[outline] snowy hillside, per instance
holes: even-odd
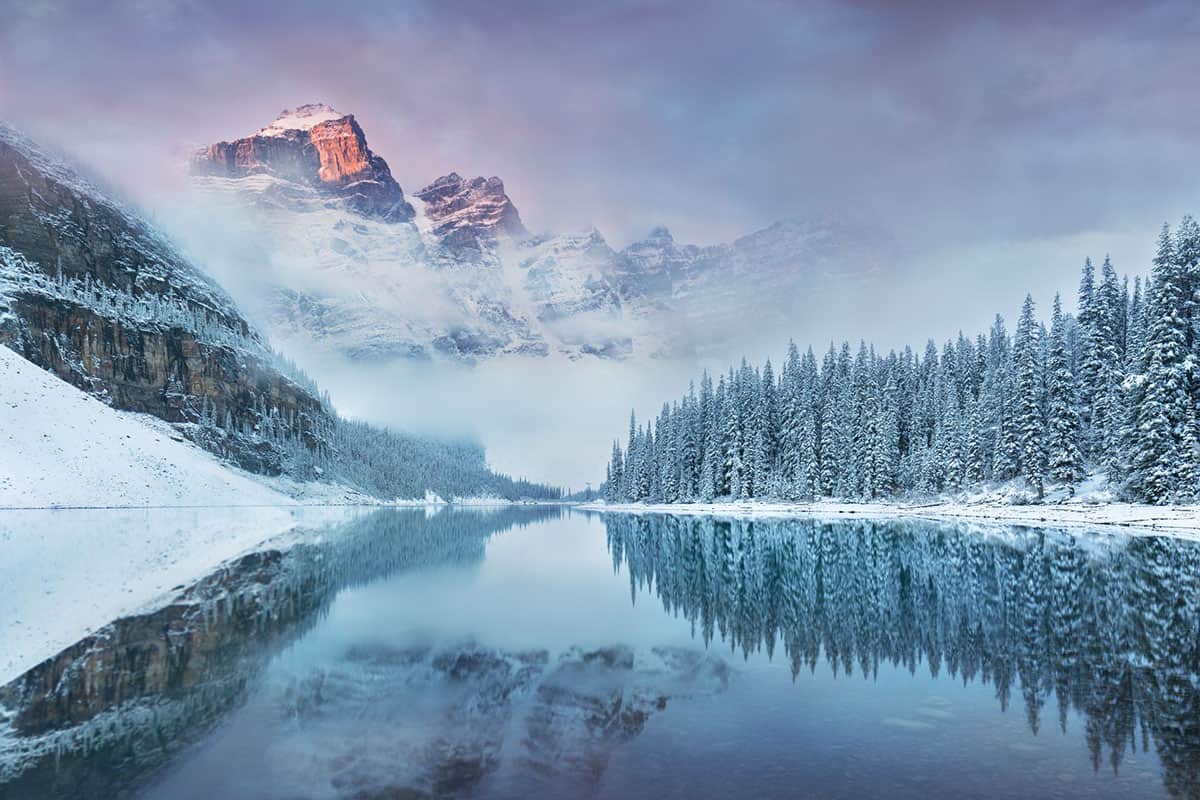
[[[515,497],[541,493],[544,487],[525,486],[488,470],[481,446],[459,442],[449,443],[346,423],[312,380],[275,352],[219,285],[143,217],[110,198],[70,167],[0,122],[0,344],[113,409],[149,415],[163,421],[158,438],[189,440],[252,474],[268,476],[288,493],[317,481],[356,487],[360,496],[416,499],[431,490],[444,497],[496,494]],[[257,155],[276,153],[276,144],[296,157],[295,169],[316,166],[311,178],[324,194],[313,211],[320,216],[329,201],[362,224],[399,228],[413,213],[383,161],[366,149],[364,137],[351,118],[314,122],[306,131],[289,121],[281,136],[255,137],[257,151],[215,147],[233,160],[212,162],[227,170],[254,170],[253,179],[274,186],[288,182],[261,170]],[[134,483],[107,481],[104,502],[183,503],[185,490],[171,470],[156,461],[142,463],[136,442],[119,455],[137,465]],[[297,315],[312,321],[316,309],[328,309],[330,326],[373,332],[388,342],[392,329],[375,327],[381,317],[353,314],[354,306],[316,305],[294,290]],[[19,504],[92,502],[63,493],[79,488],[8,483]],[[230,502],[221,472],[206,495],[201,484],[185,488],[192,502]],[[429,298],[420,286],[388,284],[393,293]],[[83,464],[93,459],[64,445],[63,456]],[[26,482],[30,471],[11,462],[5,466]],[[368,295],[356,291],[350,300],[365,301]],[[288,184],[311,193],[315,186]],[[329,114],[309,109],[311,118]],[[295,262],[305,263],[302,246]]]
[[[0,346],[0,509],[60,506],[152,506],[281,505],[295,502],[289,497],[266,486],[188,442],[172,428],[151,416],[117,411],[8,350]]]

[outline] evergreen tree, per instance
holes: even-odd
[[[1077,391],[1075,378],[1070,369],[1066,335],[1066,325],[1062,310],[1060,297],[1056,295],[1054,301],[1047,368],[1047,451],[1049,455],[1049,474],[1052,479],[1064,483],[1074,492],[1074,485],[1083,474],[1083,464],[1079,446],[1081,427],[1077,406]]]
[[[800,432],[798,438],[798,457],[796,476],[799,497],[810,499],[821,493],[820,435],[823,414],[819,389],[820,378],[814,353],[809,347],[801,363],[799,384],[800,402]]]
[[[1023,306],[1014,344],[1014,358],[1017,379],[1016,412],[1016,422],[1020,443],[1019,471],[1034,490],[1040,501],[1044,493],[1045,457],[1042,367],[1040,361],[1040,345],[1039,328],[1034,317],[1034,303],[1031,295],[1027,295]]]
[[[1150,305],[1150,322],[1146,335],[1141,374],[1136,378],[1133,402],[1135,418],[1131,443],[1131,477],[1136,492],[1150,502],[1163,502],[1173,498],[1180,489],[1180,465],[1185,455],[1181,450],[1181,433],[1187,424],[1189,403],[1186,368],[1187,361],[1183,287],[1169,227],[1164,223],[1153,264]]]
[[[744,358],[714,383],[707,373],[678,401],[668,404],[642,428],[631,413],[627,449],[615,443],[606,470],[605,498],[626,501],[774,497],[802,499],[824,496],[879,498],[900,493],[954,491],[988,480],[1024,479],[1040,498],[1047,480],[1073,486],[1090,470],[1100,469],[1132,498],[1157,503],[1196,497],[1200,468],[1200,225],[1186,217],[1175,236],[1164,225],[1150,279],[1121,279],[1107,257],[1097,274],[1089,259],[1083,267],[1078,318],[1067,315],[1056,295],[1049,329],[1035,318],[1032,296],[1025,299],[1015,337],[1010,339],[998,314],[988,333],[972,339],[961,333],[939,350],[931,339],[920,358],[909,348],[882,357],[864,341],[853,356],[848,342],[831,346],[822,361],[790,342],[778,381],[769,360],[758,370]],[[273,437],[289,436],[291,426],[262,402],[255,429]],[[196,413],[203,426],[217,430],[222,410],[203,407]],[[250,432],[247,420],[232,420],[225,409],[226,428]]]

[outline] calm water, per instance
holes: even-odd
[[[478,511],[380,511],[350,522],[313,544],[248,557],[192,587],[161,612],[119,621],[0,691],[0,798],[266,798],[575,797],[625,798],[830,797],[1200,797],[1200,544],[1173,539],[1024,529],[979,530],[919,522],[736,522],[697,518],[601,516],[548,508]]]

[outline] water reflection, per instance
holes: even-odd
[[[119,620],[0,690],[0,798],[262,798],[790,796],[799,777],[815,796],[1117,796],[1166,792],[1177,797],[1200,797],[1199,543],[1169,539],[1079,535],[1007,528],[985,531],[914,522],[737,521],[661,516],[582,516],[552,508],[510,508],[476,512],[380,511],[363,516],[302,545],[248,555],[187,589],[163,610]]]
[[[1200,797],[1200,544],[1160,537],[1092,537],[1014,528],[992,535],[917,522],[848,523],[736,521],[662,516],[609,515],[604,519],[614,566],[628,570],[632,594],[654,591],[667,611],[685,617],[706,643],[718,638],[746,656],[761,649],[773,657],[780,648],[795,675],[824,661],[840,673],[875,676],[883,663],[992,684],[1001,709],[1020,702],[1034,735],[1053,706],[1064,732],[1069,708],[1077,709],[1086,719],[1086,743],[1096,770],[1105,762],[1118,771],[1125,753],[1153,748],[1162,764],[1165,789],[1175,797]]]
[[[339,590],[403,570],[482,561],[487,538],[495,532],[557,517],[562,511],[550,507],[530,509],[506,508],[427,515],[421,510],[380,510],[323,533],[321,541],[246,555],[183,591],[173,602],[156,612],[119,619],[0,689],[0,798],[99,798],[121,794],[210,730],[221,718],[244,703],[250,685],[274,653],[312,627]]]

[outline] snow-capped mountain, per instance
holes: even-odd
[[[247,239],[258,243],[252,255],[240,251],[231,270],[251,270],[258,282],[238,299],[256,308],[276,339],[306,347],[314,345],[357,358],[449,358],[471,360],[506,354],[624,357],[634,354],[658,355],[701,347],[752,309],[760,322],[802,313],[814,289],[826,281],[862,279],[876,269],[889,241],[876,230],[839,221],[782,222],[727,244],[704,246],[678,244],[665,228],[654,228],[648,237],[618,252],[596,231],[531,235],[499,177],[467,178],[451,171],[406,198],[382,157],[373,154],[355,117],[316,103],[288,111],[251,136],[198,149],[190,161],[194,183],[210,201],[235,201]]]
[[[20,363],[41,368],[63,380],[25,383],[46,395],[40,409],[30,389],[6,399],[17,425],[36,429],[6,432],[12,464],[59,464],[55,476],[27,470],[0,476],[0,492],[14,505],[85,497],[94,505],[120,504],[122,497],[171,503],[190,473],[200,498],[246,481],[216,481],[221,465],[201,458],[183,459],[193,468],[173,470],[171,458],[191,450],[162,445],[176,455],[158,453],[161,438],[187,440],[253,473],[335,482],[382,497],[413,497],[532,496],[548,489],[495,474],[487,466],[483,447],[467,440],[445,440],[386,431],[341,419],[314,381],[277,353],[221,287],[148,222],[13,129],[0,122],[0,344],[25,359],[0,358],[0,383],[17,373]],[[334,177],[329,188],[320,181],[330,168],[305,188],[307,202],[333,205],[336,213],[351,214],[366,231],[399,224],[399,187],[359,191]],[[103,476],[143,481],[126,493],[112,493],[109,482],[87,481],[74,492],[60,490],[61,479],[87,448],[112,457],[90,467]],[[80,432],[75,450],[55,427],[78,423],[56,419],[46,409],[67,408],[125,441],[111,442]],[[248,180],[275,180],[270,165],[234,158]],[[297,315],[309,323],[323,311],[294,291]],[[387,187],[382,161],[368,155],[378,186]],[[116,411],[150,415],[156,420],[131,422]],[[73,396],[79,389],[101,401],[101,408],[84,396]],[[398,239],[390,233],[379,238],[396,248]],[[481,318],[492,312],[481,303],[474,308]],[[370,235],[357,235],[360,247],[373,242]],[[387,200],[366,212],[364,201]],[[330,325],[347,323],[334,312]],[[156,475],[163,480],[143,480],[138,475]],[[54,452],[37,451],[39,441]]]
[[[439,178],[415,194],[423,205],[423,216],[428,221],[437,240],[448,247],[482,250],[491,242],[504,238],[522,239],[528,235],[515,206],[505,192],[503,182],[497,177],[464,179],[455,172]]]
[[[254,135],[232,142],[219,142],[195,154],[192,163],[194,173],[233,178],[266,174],[288,181],[308,185],[323,197],[335,198],[365,217],[394,222],[412,220],[413,212],[384,160],[369,150],[364,133],[352,115],[340,115],[327,106],[314,103],[286,112]]]

